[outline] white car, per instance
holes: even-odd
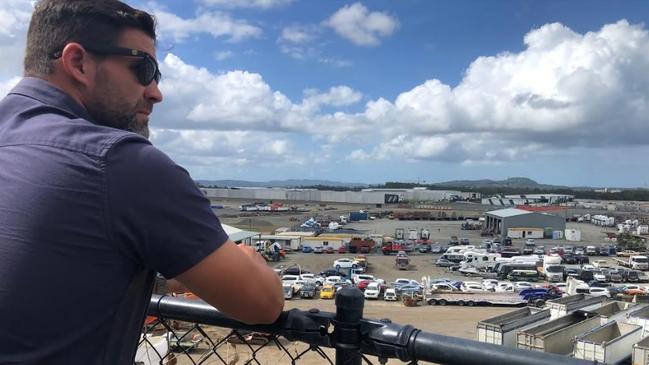
[[[356,266],[352,259],[346,258],[340,258],[342,259],[335,260],[333,264],[333,267],[337,269],[350,269]]]
[[[329,285],[333,285],[335,284],[343,281],[342,277],[340,276],[330,276],[325,279],[324,285],[331,284]]]
[[[516,292],[514,284],[510,282],[499,282],[497,286],[495,288],[495,292],[500,292],[498,293],[507,292]]]
[[[593,279],[600,282],[605,282],[607,281],[606,276],[601,272],[594,272],[593,275]]]
[[[521,290],[532,288],[533,286],[531,283],[522,281],[518,281],[520,282],[514,282],[514,286],[516,291],[523,291]]]
[[[609,297],[611,296],[609,291],[605,288],[595,287],[590,287],[589,290],[589,294],[593,295],[594,296],[604,296]]]
[[[495,291],[495,287],[499,284],[498,280],[492,279],[484,279],[483,281],[482,279],[482,284],[485,289],[491,291]]]
[[[372,275],[362,274],[352,275],[352,283],[355,285],[357,285],[360,281],[365,280],[375,281],[376,280],[374,276]]]
[[[385,290],[384,296],[384,300],[387,301],[397,301],[397,299],[396,290],[393,288],[389,288]]]
[[[380,283],[376,282],[370,282],[365,289],[364,294],[365,299],[378,299],[380,294],[381,288],[381,287]]]
[[[393,282],[393,286],[408,285],[414,285],[421,286],[421,284],[415,280],[411,279],[403,278],[398,278]]]
[[[582,270],[591,271],[595,270],[596,269],[593,265],[589,264],[586,264],[582,265]]]
[[[314,284],[318,286],[322,286],[324,281],[325,280],[321,277],[314,274],[309,273],[300,275],[301,279],[308,283]]]
[[[301,279],[300,276],[296,275],[283,275],[281,279],[283,283],[287,283],[287,281],[291,285],[296,281]]]
[[[534,246],[535,244],[535,240],[531,238],[528,238],[525,243],[526,245],[530,246]]]
[[[469,282],[470,283],[463,283],[460,289],[464,292],[484,292],[485,290],[483,286],[481,284],[477,283],[473,283]]]
[[[459,289],[451,284],[449,283],[437,283],[431,285],[431,289],[437,291],[458,291]]]

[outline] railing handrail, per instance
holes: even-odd
[[[359,334],[357,347],[361,353],[382,358],[393,358],[405,361],[425,361],[443,364],[468,365],[479,363],[489,363],[501,365],[593,365],[593,362],[556,354],[512,348],[421,331],[410,325],[400,325],[387,320],[362,319],[357,324]],[[203,301],[168,296],[152,295],[147,314],[164,319],[170,319],[204,324],[227,328],[247,330],[272,334],[284,337],[291,341],[299,341],[312,345],[349,351],[349,344],[339,344],[330,330],[331,326],[348,327],[347,324],[338,322],[335,314],[314,309],[307,311],[295,309],[284,311],[272,325],[251,325],[231,319]],[[345,289],[336,294],[344,296],[357,289]]]

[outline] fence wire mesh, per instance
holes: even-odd
[[[298,341],[290,341],[282,336],[266,333],[236,329],[232,329],[167,319],[155,318],[145,325],[136,356],[135,365],[151,365],[155,364],[178,365],[222,364],[226,365],[243,364],[294,364],[301,363],[324,364],[333,364],[334,350]]]

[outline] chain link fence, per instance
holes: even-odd
[[[249,325],[230,319],[202,301],[156,295],[152,297],[145,326],[135,359],[137,365],[166,364],[170,365],[203,364],[342,364],[358,365],[362,364],[409,363],[428,362],[442,364],[555,365],[581,365],[594,363],[560,355],[516,349],[424,332],[409,325],[396,324],[386,319],[377,321],[362,318],[364,299],[361,292],[356,289],[342,289],[336,297],[336,313],[323,312],[318,310],[302,311],[295,309],[283,312],[279,319],[271,325]]]

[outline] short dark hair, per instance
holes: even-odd
[[[63,49],[68,42],[75,42],[89,44],[112,45],[124,30],[128,28],[140,29],[155,41],[155,20],[153,16],[144,11],[133,8],[117,0],[42,0],[36,6],[29,25],[24,63],[24,70],[25,76],[45,76],[53,73],[53,55]]]

